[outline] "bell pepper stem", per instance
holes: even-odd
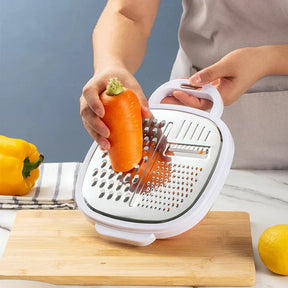
[[[22,174],[24,178],[26,178],[30,176],[30,172],[35,169],[38,168],[43,161],[44,159],[44,155],[42,154],[40,154],[38,159],[36,161],[32,162],[30,162],[29,157],[26,157],[24,160],[24,165],[22,170]]]

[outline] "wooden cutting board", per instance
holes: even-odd
[[[255,270],[252,247],[249,215],[244,212],[210,212],[201,223],[191,230],[181,235],[170,239],[158,240],[146,247],[136,247],[123,244],[109,242],[98,237],[92,224],[78,211],[53,211],[48,210],[36,211],[27,210],[18,212],[6,249],[0,263],[0,278],[9,279],[7,278],[37,280],[62,285],[146,285],[213,286],[249,286],[255,283]]]

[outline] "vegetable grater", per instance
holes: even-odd
[[[101,150],[96,142],[92,144],[81,167],[76,185],[76,201],[79,208],[95,225],[96,230],[103,238],[140,246],[148,245],[156,239],[167,238],[180,234],[193,227],[202,220],[211,208],[222,188],[230,170],[234,152],[234,143],[228,128],[220,118],[223,111],[223,103],[220,95],[216,88],[211,85],[204,85],[201,90],[194,90],[187,79],[176,79],[168,82],[159,87],[150,97],[149,104],[153,116],[148,119],[143,119],[143,157],[139,164],[130,171],[123,173],[115,173],[111,167],[107,151]],[[160,103],[163,98],[172,94],[176,90],[181,90],[200,98],[205,98],[213,101],[213,106],[210,111],[204,111],[190,107]]]

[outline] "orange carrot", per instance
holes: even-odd
[[[105,114],[103,118],[104,123],[106,124],[110,131],[109,142],[110,140],[111,147],[108,152],[113,170],[117,172],[124,172],[130,170],[138,164],[142,157],[143,141],[142,126],[141,107],[138,99],[136,95],[133,91],[122,86],[121,82],[114,78],[111,78],[104,92],[99,96],[104,106],[105,110]]]

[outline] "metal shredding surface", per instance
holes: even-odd
[[[211,120],[191,114],[177,111],[155,110],[153,114],[155,118],[150,120],[146,119],[143,123],[143,157],[140,163],[133,169],[125,173],[115,173],[110,164],[108,153],[97,148],[94,153],[87,170],[83,186],[83,196],[88,207],[96,212],[113,217],[138,222],[160,222],[167,221],[180,215],[192,206],[200,196],[215,166],[221,147],[221,136],[217,127]]]

